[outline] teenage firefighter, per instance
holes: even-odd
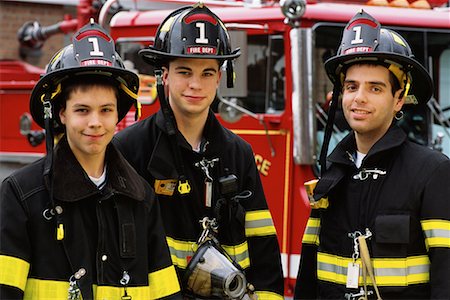
[[[352,130],[336,147],[328,157],[328,162],[321,165],[322,173],[313,194],[311,214],[303,238],[302,254],[295,295],[297,299],[450,299],[450,209],[449,205],[450,185],[450,160],[443,154],[412,142],[396,123],[403,116],[402,105],[417,105],[424,109],[432,94],[432,81],[426,70],[416,61],[406,40],[396,32],[381,27],[379,22],[362,10],[355,15],[345,27],[338,54],[325,62],[326,72],[334,84],[334,110],[340,96],[345,117]]]
[[[114,44],[107,32],[95,23],[91,22],[79,30],[74,36],[71,44],[56,53],[48,65],[45,76],[35,86],[30,99],[30,109],[34,120],[47,131],[47,156],[11,175],[2,183],[0,201],[0,299],[138,299],[181,298],[180,289],[174,266],[171,262],[163,228],[160,210],[151,187],[126,161],[110,142],[114,134],[116,125],[136,102],[139,83],[137,75],[125,69],[119,56],[114,49]],[[53,150],[53,134],[62,132],[63,136]]]
[[[266,201],[251,147],[248,143],[221,125],[209,107],[215,98],[221,75],[221,66],[227,71],[227,85],[231,86],[233,82],[232,60],[240,55],[239,49],[232,51],[228,33],[222,21],[203,4],[191,6],[180,8],[169,15],[161,24],[157,32],[154,45],[140,52],[146,62],[155,66],[161,110],[154,115],[118,133],[113,141],[137,172],[154,186],[160,205],[172,259],[181,281],[186,282],[185,275],[189,260],[194,255],[202,229],[199,222],[205,218],[220,220],[218,228],[218,239],[222,247],[244,272],[247,280],[255,289],[259,299],[283,299],[283,279],[279,248],[275,229]],[[185,285],[181,288],[187,297],[193,289]]]

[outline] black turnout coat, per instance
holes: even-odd
[[[76,159],[65,137],[57,144],[54,152],[53,173],[53,190],[54,206],[50,200],[49,185],[43,178],[44,158],[19,170],[4,180],[1,187],[0,212],[0,299],[68,299],[69,280],[76,279],[76,285],[80,289],[82,299],[119,299],[126,293],[136,299],[179,298],[179,287],[175,270],[170,259],[158,205],[155,201],[154,193],[150,187],[125,160],[112,144],[108,146],[106,155],[107,175],[106,186],[101,190],[91,181]],[[57,213],[49,213],[52,208]]]
[[[125,129],[117,134],[113,141],[129,162],[154,188],[160,203],[167,239],[173,262],[182,281],[188,261],[193,254],[201,231],[200,221],[204,216],[215,217],[214,208],[219,200],[225,197],[219,190],[219,179],[234,174],[237,178],[237,194],[249,190],[252,196],[239,200],[239,206],[226,211],[219,226],[219,239],[224,249],[245,271],[247,279],[255,287],[260,299],[281,299],[283,294],[283,279],[279,247],[273,222],[267,205],[258,171],[256,167],[252,150],[249,144],[222,126],[211,111],[206,122],[200,151],[196,153],[178,131],[175,141],[180,153],[180,160],[184,167],[177,165],[166,129],[163,114],[160,112]],[[205,173],[195,164],[204,159],[211,160],[218,159],[208,172],[213,179],[212,200],[211,209],[205,204]],[[178,191],[177,184],[180,172],[184,174],[190,183],[191,191],[183,196]]]

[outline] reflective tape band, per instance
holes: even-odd
[[[320,222],[320,218],[314,218],[310,217],[308,220],[302,240],[302,243],[319,245]]]
[[[376,279],[377,285],[382,286],[407,286],[413,284],[424,283],[429,282],[429,276],[430,262],[428,256],[424,255],[422,256],[415,256],[404,258],[372,258],[372,262]],[[350,258],[336,256],[319,252],[317,256],[318,263],[317,270],[318,279],[344,285],[346,284],[347,268],[348,264],[353,260]],[[359,284],[363,284],[362,274],[359,275]],[[361,261],[359,259],[355,262],[361,266]],[[368,284],[372,284],[370,278],[367,279]]]
[[[4,255],[0,255],[0,284],[16,287],[24,292],[30,267],[30,264],[25,260],[14,257]]]
[[[276,235],[276,231],[273,222],[270,212],[267,210],[262,210],[258,211],[247,211],[245,218],[245,233],[247,237],[256,236],[261,236]]]
[[[167,236],[166,238],[169,249],[171,255],[172,263],[177,266],[184,269],[186,268],[188,263],[187,258],[193,256],[195,252],[198,248],[196,242],[187,241],[183,241],[177,240]]]
[[[23,300],[46,299],[67,299],[68,297],[69,281],[44,280],[40,279],[29,278],[27,281]]]
[[[170,251],[173,264],[181,268],[186,269],[188,262],[188,258],[190,259],[198,248],[196,242],[186,241],[182,241],[174,239],[170,237],[166,237],[167,242]],[[240,265],[244,269],[250,267],[250,263],[247,240],[243,243],[238,245],[222,245],[222,247],[232,259]]]
[[[149,281],[149,286],[127,287],[127,294],[133,298],[131,299],[159,299],[171,295],[180,291],[180,287],[178,281],[175,268],[172,266],[153,272],[148,275]],[[28,300],[41,299],[68,299],[69,281],[60,281],[29,278],[26,284],[24,299]],[[102,286],[93,285],[94,299],[120,299],[124,294],[124,287]]]
[[[222,247],[231,258],[236,262],[244,269],[248,268],[250,266],[250,262],[248,248],[248,244],[246,240],[245,242],[239,245],[232,246],[226,245],[222,245]]]
[[[159,299],[171,295],[180,291],[180,288],[176,272],[173,265],[163,269],[153,272],[149,274],[149,281],[150,299]],[[143,299],[145,298],[139,297],[134,298],[137,299]]]
[[[425,237],[425,242],[427,246],[427,250],[430,247],[441,247],[450,248],[450,221],[446,220],[422,220],[421,223],[422,229],[424,233]]]
[[[255,292],[258,297],[258,300],[283,300],[284,298],[283,296],[273,292],[263,291],[257,291]]]

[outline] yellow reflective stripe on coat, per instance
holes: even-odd
[[[247,237],[256,236],[262,236],[275,235],[276,232],[271,215],[269,210],[260,210],[258,211],[247,211],[245,217],[245,233]]]
[[[25,260],[14,257],[4,255],[0,255],[0,284],[11,286],[15,287],[23,291],[25,290],[28,275],[30,267],[30,264]]]
[[[302,241],[302,243],[319,245],[320,221],[321,223],[320,218],[316,218],[310,217],[308,220],[303,236]]]
[[[263,291],[257,291],[254,293],[258,296],[258,300],[283,300],[284,298],[283,296],[273,292]]]
[[[100,286],[94,286],[94,299],[108,300],[119,299],[124,295],[124,287]],[[127,290],[127,295],[131,297],[131,299],[156,299],[150,297],[150,290],[148,286],[142,286],[140,287],[127,287],[126,292]],[[67,295],[67,290],[66,293]]]
[[[239,245],[230,246],[228,245],[222,245],[222,247],[231,258],[236,262],[244,269],[248,268],[250,265],[250,261],[248,249],[248,244],[246,240],[245,242]]]
[[[180,291],[180,287],[175,269],[173,265],[163,269],[153,272],[149,274],[149,281],[150,299],[157,299],[171,295]]]
[[[405,258],[371,258],[377,285],[382,286],[405,286],[413,284],[424,283],[429,282],[429,277],[430,261],[427,255],[413,256]],[[320,280],[327,281],[339,284],[346,285],[347,265],[353,260],[350,258],[332,255],[319,252],[317,255],[317,275]],[[362,272],[360,272],[359,283],[362,284]],[[368,284],[372,284],[369,276],[367,279]],[[361,266],[361,262],[359,258],[356,262]]]
[[[166,237],[167,242],[171,256],[173,264],[181,268],[186,269],[188,262],[188,258],[192,257],[198,248],[196,242],[184,241],[177,240],[170,237]],[[243,243],[238,245],[222,245],[222,247],[234,261],[238,263],[244,269],[250,267],[250,263],[247,240]]]
[[[40,279],[29,278],[27,281],[23,300],[48,299],[67,299],[68,297],[69,281],[42,280]]]
[[[169,249],[171,256],[172,262],[174,265],[184,269],[186,268],[188,263],[187,258],[193,256],[198,247],[196,242],[187,241],[183,241],[177,240],[167,236],[166,238]]]
[[[153,272],[148,275],[149,281],[149,286],[127,287],[127,294],[133,299],[159,299],[171,295],[180,291],[180,288],[174,266],[169,266],[169,267]],[[32,300],[39,299],[67,299],[68,296],[69,282],[67,281],[43,280],[39,279],[29,278],[26,284],[24,299],[28,299]],[[94,299],[120,299],[124,294],[124,287],[103,286],[93,285],[93,289]]]
[[[425,241],[427,248],[432,247],[441,247],[450,248],[450,221],[446,220],[439,220],[433,219],[435,220],[422,220],[421,223],[422,229],[424,233],[425,237]]]

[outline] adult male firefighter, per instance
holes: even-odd
[[[279,249],[275,229],[266,201],[250,145],[220,124],[209,107],[215,98],[221,75],[220,68],[224,63],[227,71],[228,86],[233,83],[232,60],[240,54],[239,49],[232,51],[227,30],[221,20],[202,3],[173,11],[161,24],[157,32],[154,45],[139,52],[145,61],[155,66],[161,110],[154,115],[116,134],[114,142],[137,171],[154,186],[161,207],[169,248],[180,279],[184,283],[182,289],[185,296],[201,296],[209,298],[235,298],[227,290],[242,283],[242,277],[222,281],[227,288],[217,287],[221,280],[214,269],[207,276],[212,282],[203,293],[189,283],[200,266],[203,259],[190,259],[206,236],[219,242],[220,246],[245,273],[251,291],[253,286],[259,299],[283,299],[283,280]]]
[[[9,299],[181,299],[179,284],[166,242],[159,207],[150,186],[126,161],[110,142],[114,134],[116,125],[136,102],[139,85],[138,77],[133,73],[124,69],[121,59],[115,51],[112,39],[100,26],[92,22],[82,28],[74,35],[72,43],[56,53],[48,65],[46,73],[36,85],[30,98],[30,109],[34,120],[47,131],[47,156],[9,176],[1,185],[0,208],[0,299]],[[63,136],[53,150],[53,133],[64,132]]]
[[[313,194],[311,215],[303,237],[302,255],[295,293],[295,299],[365,299],[369,298],[386,299],[450,299],[450,279],[450,211],[449,207],[450,183],[450,160],[442,154],[409,141],[405,133],[394,123],[403,116],[401,111],[403,104],[425,106],[432,93],[432,82],[426,70],[414,59],[410,48],[404,38],[392,30],[381,28],[379,22],[362,10],[346,25],[337,55],[326,61],[325,66],[328,75],[335,85],[333,101],[337,104],[338,98],[342,96],[342,106],[345,117],[352,129],[328,157],[328,165],[322,164],[322,173]]]

